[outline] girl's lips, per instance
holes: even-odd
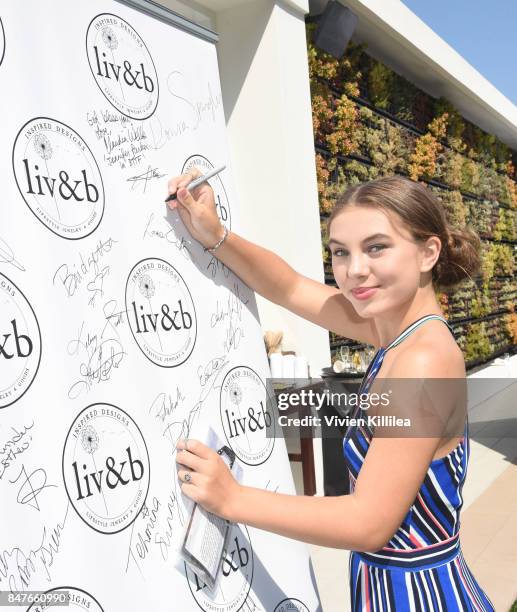
[[[355,298],[360,299],[366,299],[373,295],[378,287],[371,287],[367,288],[353,289],[352,292]]]

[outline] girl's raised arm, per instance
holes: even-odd
[[[372,321],[358,316],[352,305],[339,290],[308,278],[297,272],[283,259],[271,251],[249,241],[231,231],[214,253],[221,262],[229,268],[252,289],[267,299],[324,328],[346,337],[377,346],[378,338]],[[185,189],[187,184],[202,174],[197,170],[193,170],[190,174],[185,174],[169,180],[169,194],[177,193],[177,199],[170,204],[171,208],[175,208],[192,236],[206,248],[214,247],[224,236],[224,230],[217,215],[213,192],[207,182],[190,192]]]

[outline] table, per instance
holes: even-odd
[[[342,417],[347,413],[328,403],[324,403],[319,411],[313,410],[322,420],[322,447],[324,474],[324,495],[340,495],[349,493],[348,475],[346,471],[342,451],[342,439],[345,433],[344,428],[338,436],[334,429],[330,436],[330,429],[325,424],[325,416],[336,414]],[[306,379],[310,382],[305,384],[286,386],[275,388],[275,395],[284,392],[312,391],[322,393],[327,389],[332,393],[353,393],[359,388],[361,376],[347,378],[331,378]],[[303,486],[305,495],[314,495],[316,491],[316,485],[313,438],[301,434],[306,433],[307,428],[300,426],[300,453],[288,453],[289,460],[302,463]],[[299,414],[300,408],[295,406],[291,406],[281,413],[287,415]]]
[[[299,438],[300,446],[300,453],[288,453],[288,457],[290,461],[302,463],[302,470],[304,493],[306,495],[314,495],[316,491],[315,466],[314,459],[313,438],[301,434],[306,429],[300,426],[300,434]],[[275,389],[275,394],[278,398],[279,393],[308,391],[311,390],[322,392],[325,387],[323,379],[303,379],[310,382],[305,384],[284,386]],[[291,406],[281,412],[284,415],[300,414],[300,407]]]

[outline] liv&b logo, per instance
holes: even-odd
[[[79,413],[71,425],[65,441],[62,464],[64,483],[70,502],[81,519],[94,530],[107,534],[117,533],[131,525],[144,505],[150,483],[150,469],[148,452],[142,433],[132,418],[117,406],[105,403],[91,404]]]
[[[0,273],[0,409],[9,406],[21,398],[31,385],[37,373],[41,358],[41,337],[39,325],[33,309],[23,294],[11,280]]]
[[[66,124],[50,118],[39,117],[29,121],[21,128],[14,143],[12,160],[15,177],[20,193],[33,214],[52,232],[66,239],[78,239],[86,237],[96,229],[102,218],[104,210],[104,190],[101,176],[95,158],[81,136]]]
[[[141,261],[132,268],[126,284],[126,311],[133,336],[144,355],[155,364],[162,367],[176,367],[185,362],[191,354],[195,344],[197,333],[197,319],[193,299],[185,282],[177,270],[166,261],[156,258],[150,258]]]
[[[251,465],[258,465],[264,463],[272,453],[275,439],[275,421],[271,411],[272,398],[269,398],[265,384],[255,371],[245,366],[238,366],[229,371],[222,382],[220,396],[220,414],[223,427],[228,443],[242,462]]]
[[[93,19],[89,25],[86,36],[87,55],[92,74],[99,88],[108,101],[121,113],[133,119],[142,120],[149,118],[154,112],[158,103],[159,90],[156,70],[150,54],[143,40],[130,24],[114,14],[100,14]]]

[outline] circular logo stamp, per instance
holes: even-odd
[[[146,357],[155,364],[162,367],[176,367],[185,362],[191,354],[195,344],[197,335],[197,319],[193,299],[185,282],[177,270],[166,261],[156,258],[149,258],[141,261],[134,266],[127,279],[125,297],[128,320],[134,339]]]
[[[200,608],[208,612],[236,612],[241,609],[248,597],[252,584],[254,568],[254,558],[248,530],[245,526],[231,524],[226,553],[222,561],[217,580],[216,588],[212,590],[185,564],[185,573],[191,593]]]
[[[21,398],[31,385],[37,373],[40,364],[42,347],[40,328],[34,311],[27,299],[17,286],[8,278],[0,273],[0,409],[9,406]]]
[[[244,463],[250,465],[258,465],[264,463],[272,453],[275,439],[275,421],[271,409],[273,399],[269,397],[264,383],[255,371],[246,366],[237,366],[229,371],[222,382],[220,394],[220,416],[227,441],[238,457]]]
[[[276,604],[278,605],[274,608],[274,612],[310,612],[308,607],[304,603],[299,600],[295,598],[287,598]]]
[[[143,40],[130,24],[116,15],[105,13],[96,16],[89,24],[86,36],[86,46],[88,60],[92,74],[99,88],[108,101],[121,113],[133,119],[142,120],[149,118],[154,112],[158,104],[159,88],[157,75],[153,60]]]
[[[1,18],[0,19],[0,65],[1,65],[4,58],[5,52],[5,34],[3,24]]]
[[[122,531],[133,523],[145,502],[150,483],[150,464],[147,448],[141,432],[134,420],[125,412],[117,406],[105,403],[97,403],[87,407],[80,412],[72,423],[66,438],[63,453],[62,466],[64,483],[70,502],[81,519],[94,530],[106,534],[113,534]]]
[[[84,590],[73,587],[57,587],[46,592],[40,596],[41,603],[34,603],[27,609],[36,612],[43,612],[50,609],[56,608],[60,609],[64,607],[72,612],[104,612],[103,608],[95,598]]]
[[[92,153],[81,136],[66,124],[50,118],[39,117],[30,120],[19,131],[14,144],[12,160],[15,178],[20,192],[27,205],[40,222],[57,235],[67,239],[80,239],[89,235],[98,227],[104,212],[104,189],[101,175],[96,161]]]
[[[230,231],[231,227],[231,213],[228,199],[225,188],[219,173],[208,181],[214,192],[217,213],[220,220]],[[189,172],[194,167],[198,167],[204,174],[215,168],[214,166],[208,159],[201,155],[193,155],[185,161],[181,174]]]

